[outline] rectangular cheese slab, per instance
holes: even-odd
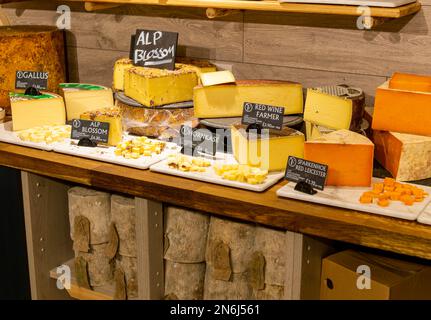
[[[431,76],[416,75],[412,74],[398,73],[394,73],[389,82],[389,89],[395,89],[411,91],[427,92],[431,92]]]
[[[244,102],[249,102],[277,106],[285,108],[285,114],[295,114],[303,112],[303,98],[302,87],[300,84],[286,81],[260,80],[237,80],[235,84],[226,84],[206,87],[202,86],[197,86],[194,90],[194,108],[195,116],[199,118],[212,118],[235,117],[242,115]]]
[[[202,73],[200,76],[201,82],[203,86],[210,86],[224,84],[229,83],[233,83],[236,81],[234,76],[231,71],[225,70],[223,71],[212,72],[206,73]]]
[[[431,137],[391,132],[373,130],[373,141],[375,145],[375,158],[385,169],[389,171],[396,180],[401,181],[413,181],[431,178]]]
[[[233,153],[239,164],[246,164],[250,166],[258,167],[263,170],[274,171],[285,170],[289,156],[303,157],[304,143],[304,135],[300,132],[290,128],[286,127],[280,132],[269,130],[269,137],[263,137],[259,135],[246,133],[246,125],[235,125],[231,127],[231,137]]]
[[[391,89],[388,86],[388,81],[377,88],[375,99],[374,112],[373,116],[372,129],[376,130],[415,134],[416,135],[422,135],[431,136],[431,93],[410,91]]]
[[[115,108],[108,108],[104,109],[86,112],[81,115],[79,119],[87,120],[103,122],[109,123],[109,130],[108,145],[115,146],[122,141],[123,130],[122,129],[122,117],[119,109]]]
[[[326,183],[329,186],[370,186],[372,177],[374,145],[368,138],[357,133],[347,130],[338,130],[311,141],[305,142],[304,149],[304,159],[328,165],[328,173]]]
[[[133,67],[133,65],[132,61],[128,58],[123,58],[118,60],[117,60],[114,65],[113,80],[113,89],[116,90],[120,91],[124,91],[124,83],[125,75],[126,71]]]
[[[102,86],[90,84],[68,83],[59,84],[65,101],[67,117],[67,121],[80,118],[80,115],[88,111],[92,111],[100,109],[113,107],[114,103],[112,89]]]
[[[49,125],[64,125],[66,121],[66,114],[63,99],[61,96],[52,93],[42,92],[42,94],[38,96],[31,96],[19,93],[10,93],[11,110],[12,114],[13,130],[16,131],[28,129],[33,127]]]

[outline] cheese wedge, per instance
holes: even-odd
[[[388,131],[413,134],[431,136],[431,93],[408,91],[394,89],[390,89],[387,81],[384,84],[378,87],[376,92],[372,128],[375,130]]]
[[[302,86],[297,83],[285,81],[265,80],[239,80],[234,84],[226,84],[206,87],[202,86],[197,86],[194,90],[194,108],[195,116],[199,118],[213,118],[234,117],[241,116],[243,112],[243,106],[245,102],[250,102],[275,106],[285,107],[285,114],[294,114],[303,112],[303,101]]]
[[[309,141],[322,137],[322,135],[336,131],[333,129],[331,129],[321,126],[308,122],[305,122],[306,128],[306,140]]]
[[[121,114],[119,109],[115,108],[107,108],[99,110],[86,112],[80,115],[80,119],[85,120],[89,120],[109,123],[109,128],[108,145],[115,146],[122,141],[122,132],[123,134],[122,125],[122,119]]]
[[[63,99],[61,96],[52,93],[42,92],[42,94],[38,96],[32,96],[19,93],[9,93],[12,114],[13,130],[18,131],[40,126],[53,125],[64,125],[66,121],[66,114]]]
[[[235,125],[231,127],[231,140],[233,153],[239,164],[257,167],[263,170],[274,171],[285,170],[289,156],[303,157],[304,141],[304,135],[300,132],[290,128],[285,127],[281,131],[263,130],[269,132],[269,135],[258,135],[255,133],[246,133],[246,125]]]
[[[88,111],[92,111],[100,109],[113,107],[114,103],[112,89],[102,86],[90,84],[68,83],[62,83],[60,87],[65,103],[66,107],[67,121],[80,118],[80,115]]]
[[[126,71],[133,67],[133,64],[131,59],[127,58],[123,58],[116,61],[114,66],[113,79],[113,89],[116,90],[120,91],[124,91],[124,83],[125,75]]]
[[[385,169],[389,171],[396,180],[401,181],[413,181],[431,178],[431,137],[391,132],[375,131],[373,133],[373,141],[375,145],[375,155],[376,159]]]
[[[175,70],[171,70],[137,67],[130,68],[126,73],[125,78],[125,94],[147,107],[153,107],[193,100],[193,89],[198,83],[198,77],[195,69],[188,66],[177,65]]]
[[[210,86],[224,84],[229,83],[233,83],[235,82],[235,78],[231,71],[226,70],[224,71],[219,71],[215,72],[203,73],[200,75],[200,79],[203,86]]]
[[[373,159],[374,145],[368,138],[360,134],[347,130],[337,130],[314,140],[305,142],[304,151],[304,159],[328,165],[328,172],[326,185],[333,186],[370,186],[372,177],[373,167]]]
[[[411,91],[427,92],[431,92],[431,76],[425,76],[410,74],[398,73],[394,73],[389,82],[389,89],[395,89]]]

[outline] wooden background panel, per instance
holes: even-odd
[[[431,20],[431,7],[426,6],[417,15],[389,22],[379,30],[371,31],[361,31],[354,28],[350,29],[345,28],[350,20],[350,26],[354,25],[356,19],[349,17],[343,17],[338,20],[328,20],[329,17],[313,15],[274,15],[266,13],[253,13],[248,11],[245,15],[244,36],[245,40],[244,55],[244,62],[265,64],[343,72],[384,76],[388,76],[394,71],[400,71],[422,73],[431,73],[431,37],[427,26]]]

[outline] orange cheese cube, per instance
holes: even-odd
[[[374,144],[366,137],[348,130],[337,130],[314,140],[305,142],[304,149],[304,159],[328,165],[328,173],[326,185],[335,186],[370,186],[372,177]]]
[[[383,200],[379,200],[377,204],[382,207],[386,207],[389,206],[390,202],[390,201],[386,199],[381,199]]]
[[[398,73],[394,73],[392,77],[389,82],[389,88],[403,90],[412,91],[431,92],[431,76],[425,76],[410,74]]]

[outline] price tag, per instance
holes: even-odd
[[[175,70],[175,61],[178,38],[178,33],[170,32],[147,30],[137,30],[135,37],[132,37],[133,44],[130,49],[133,50],[132,58],[134,65],[153,68]]]
[[[49,75],[48,72],[28,71],[16,71],[15,89],[26,89],[30,87],[33,87],[39,90],[46,90],[48,85],[48,79]]]
[[[284,107],[280,107],[261,104],[248,102],[245,102],[243,106],[242,124],[260,124],[263,129],[268,128],[266,129],[282,130],[284,111]]]
[[[183,149],[183,153],[187,155],[195,155],[199,156],[199,152],[205,153],[211,155],[215,155],[217,151],[217,145],[220,139],[220,135],[213,133],[207,129],[199,129],[188,126],[183,125],[180,130],[181,136],[181,146]]]
[[[289,181],[298,182],[303,181],[309,184],[310,186],[319,190],[324,190],[324,188],[328,170],[328,166],[327,165],[314,162],[291,156],[289,156],[286,169],[285,175],[285,179]]]
[[[79,140],[85,138],[87,138],[94,142],[99,143],[107,143],[108,141],[110,124],[106,122],[93,121],[89,120],[73,119],[72,122],[72,126],[71,139],[75,139]]]

